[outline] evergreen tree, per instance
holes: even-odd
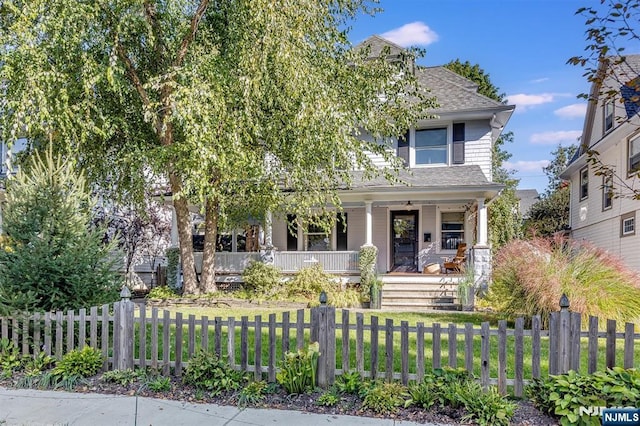
[[[117,259],[112,250],[114,246],[102,244],[104,230],[91,227],[91,210],[93,203],[83,175],[77,172],[71,162],[55,157],[50,150],[42,155],[36,152],[25,168],[21,168],[14,179],[8,180],[6,205],[3,210],[3,243],[0,252],[0,312],[21,311],[75,309],[114,301],[122,279],[114,267]]]

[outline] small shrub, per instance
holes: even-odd
[[[190,361],[186,369],[183,380],[186,384],[190,384],[201,390],[209,391],[213,395],[218,395],[225,391],[240,389],[246,380],[246,378],[244,374],[231,368],[227,363],[221,360],[214,354],[205,351],[201,349]]]
[[[268,389],[268,383],[264,381],[255,381],[250,383],[241,390],[238,399],[238,405],[241,407],[245,407],[250,405],[255,406],[259,405],[265,399]]]
[[[588,375],[580,374],[573,371],[563,375],[550,376],[545,379],[535,379],[526,389],[527,394],[537,408],[546,413],[560,417],[561,424],[599,424],[599,418],[580,413],[580,407],[640,407],[640,371],[633,369],[625,369],[617,367],[603,372],[598,372]]]
[[[53,371],[54,375],[60,376],[63,378],[68,378],[74,376],[80,378],[85,378],[95,375],[101,369],[103,362],[103,357],[100,351],[91,347],[87,346],[80,350],[73,350],[65,354],[60,361],[58,361]]]
[[[422,382],[410,385],[408,390],[409,398],[405,405],[413,405],[425,408],[429,408],[437,404],[439,407],[447,407],[457,408],[461,406],[461,403],[457,396],[458,391],[457,386],[473,382],[473,376],[463,368],[456,369],[445,367],[446,368],[435,369],[426,374]]]
[[[336,285],[332,275],[325,272],[320,264],[313,264],[315,265],[300,269],[293,279],[287,283],[287,292],[289,297],[302,296],[311,299],[317,299],[317,296],[324,290],[330,289]]]
[[[360,285],[361,297],[363,301],[368,301],[370,297],[370,289],[376,279],[376,264],[378,251],[376,246],[369,246],[365,245],[360,248],[359,255]]]
[[[339,391],[334,387],[332,387],[326,391],[317,399],[316,404],[322,406],[327,406],[331,407],[337,405],[341,399]]]
[[[477,382],[465,382],[467,383],[455,385],[457,399],[466,412],[462,420],[472,420],[480,426],[508,426],[515,411],[516,405],[501,395],[495,387],[489,387],[485,392]]]
[[[4,377],[11,377],[14,371],[21,369],[22,365],[22,359],[19,350],[11,340],[7,339],[0,339],[0,363],[1,375]]]
[[[263,296],[268,298],[279,291],[281,287],[282,277],[282,273],[280,269],[275,266],[256,261],[252,261],[244,271],[242,275],[245,289],[253,293],[253,294]]]
[[[342,393],[351,394],[355,395],[359,394],[362,387],[363,382],[362,378],[358,372],[346,372],[336,378],[335,382],[335,386],[338,391]]]
[[[167,392],[171,390],[171,381],[169,377],[162,376],[158,376],[149,379],[145,385],[152,391],[157,392]]]
[[[26,376],[36,376],[40,374],[44,371],[48,369],[55,364],[55,358],[52,357],[41,351],[34,357],[28,357],[24,362],[24,368]]]
[[[134,383],[138,380],[140,375],[135,371],[131,369],[127,369],[125,370],[114,370],[103,373],[102,378],[104,381],[119,384],[123,386],[129,385]]]
[[[281,367],[281,371],[277,373],[276,377],[279,384],[282,385],[289,394],[300,394],[309,389],[314,389],[316,385],[316,377],[317,365],[319,354],[319,345],[317,342],[309,345],[308,350],[299,350],[296,352],[286,352]]]
[[[393,414],[397,412],[401,406],[403,406],[408,395],[405,387],[398,383],[394,382],[389,383],[373,382],[367,390],[362,403],[363,408],[368,409],[380,414]]]
[[[178,296],[176,292],[172,288],[168,286],[159,286],[154,288],[148,293],[147,298],[154,299],[169,299],[174,298]]]

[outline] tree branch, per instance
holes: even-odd
[[[116,49],[118,56],[123,62],[125,65],[128,75],[142,100],[143,104],[147,107],[150,105],[150,101],[147,92],[146,92],[134,66],[124,49],[120,43],[116,38]]]
[[[159,65],[164,62],[163,53],[165,47],[164,42],[162,35],[162,30],[161,26],[158,21],[157,15],[157,11],[155,5],[149,0],[144,0],[143,4],[145,17],[151,27],[153,32],[155,36],[155,53],[156,65],[160,66]]]
[[[198,27],[200,21],[204,14],[209,3],[209,0],[201,0],[199,5],[191,20],[189,31],[185,35],[183,39],[174,62],[174,66],[181,66],[190,44],[193,40]]]

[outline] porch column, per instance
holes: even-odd
[[[177,219],[175,209],[172,204],[171,209],[171,247],[178,247],[179,245],[178,228],[177,223]]]
[[[478,198],[477,201],[478,205],[477,218],[477,246],[488,246],[488,220],[487,207],[484,202],[484,198]]]
[[[266,211],[265,220],[265,229],[264,244],[267,249],[269,249],[273,247],[273,234],[272,221],[273,219],[271,210]]]
[[[372,212],[372,201],[365,201],[366,215],[366,238],[365,245],[369,246],[373,245],[372,242],[373,227]]]

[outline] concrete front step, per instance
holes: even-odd
[[[397,311],[407,311],[418,312],[426,310],[446,310],[457,311],[461,310],[460,304],[452,303],[428,303],[423,303],[401,304],[382,304],[382,309],[386,310]]]
[[[456,290],[459,286],[456,284],[439,284],[435,283],[423,284],[416,284],[410,283],[406,284],[400,283],[385,283],[383,286],[383,291],[387,292],[402,291],[433,291],[452,290]]]
[[[457,297],[457,290],[453,289],[447,290],[439,289],[437,290],[407,291],[383,291],[382,298],[383,300],[400,299],[409,299],[407,300],[416,299],[432,298],[443,297]]]

